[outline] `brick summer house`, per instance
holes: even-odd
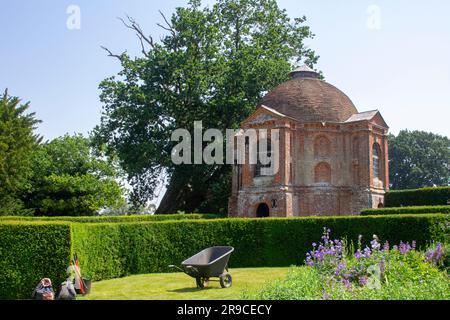
[[[371,207],[382,207],[384,203],[384,195],[388,188],[388,144],[387,139],[388,127],[378,110],[359,113],[350,99],[339,89],[320,79],[319,74],[304,65],[290,73],[291,80],[284,82],[265,95],[253,114],[241,123],[241,129],[279,129],[279,169],[272,175],[262,175],[260,161],[256,164],[234,164],[232,174],[232,192],[229,201],[229,217],[284,217],[322,215],[359,215],[361,209]],[[245,152],[248,153],[249,140],[245,140]],[[267,147],[269,155],[271,150]]]

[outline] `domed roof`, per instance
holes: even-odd
[[[353,115],[358,113],[357,109],[347,95],[332,85],[320,79],[317,73],[307,67],[301,67],[290,73],[292,79],[281,84],[265,95],[260,104],[273,109],[287,116],[289,116],[301,122],[344,122]]]

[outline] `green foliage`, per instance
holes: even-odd
[[[212,214],[173,214],[171,215],[137,215],[115,216],[74,216],[40,217],[16,216],[0,216],[0,222],[7,221],[26,221],[55,222],[63,222],[86,223],[120,223],[143,222],[152,222],[171,220],[210,219],[218,218],[219,216]]]
[[[308,267],[297,267],[292,269],[284,280],[272,281],[261,289],[253,291],[248,291],[243,294],[243,299],[284,300],[319,300],[324,299],[345,300],[450,300],[450,284],[447,276],[433,265],[423,262],[423,256],[416,253],[403,257],[398,255],[392,257],[386,265],[386,282],[378,289],[374,289],[367,286],[349,290],[341,283],[330,284],[316,269]]]
[[[450,204],[450,187],[436,187],[432,188],[411,189],[407,190],[392,190],[386,193],[385,198],[385,203],[386,207],[418,206],[443,206]]]
[[[210,220],[149,222],[133,223],[74,224],[74,249],[80,256],[82,269],[96,280],[120,277],[133,274],[170,271],[168,265],[178,263],[206,247],[217,245],[229,245],[235,248],[230,260],[230,267],[254,267],[289,266],[293,264],[302,264],[310,244],[320,238],[324,226],[331,228],[336,236],[356,241],[359,235],[363,234],[363,241],[367,242],[371,240],[373,234],[380,234],[391,243],[416,240],[418,247],[424,248],[428,242],[443,241],[447,233],[448,217],[441,215],[397,215],[396,216],[334,217],[243,219],[216,219]]]
[[[56,288],[65,278],[68,265],[71,255],[71,232],[69,224],[59,223],[45,223],[39,222],[35,223],[5,222],[1,221],[0,226],[0,299],[30,299],[33,290],[41,279],[45,277],[51,278],[53,284]]]
[[[40,138],[33,134],[35,127],[40,121],[36,119],[34,113],[26,113],[29,107],[29,103],[21,104],[19,98],[9,96],[6,90],[0,98],[0,204],[0,215],[25,214],[31,214],[31,211],[25,209],[21,198],[21,193],[25,190],[29,188],[29,178],[32,172],[30,155],[40,139]]]
[[[43,144],[38,147],[33,156],[33,165],[34,171],[31,180],[31,186],[25,197],[27,206],[35,211],[35,215],[53,215],[57,216],[74,215],[93,215],[104,207],[117,207],[124,204],[123,191],[117,180],[119,173],[115,163],[103,159],[98,155],[93,154],[89,140],[80,135],[71,136],[66,135]]]
[[[319,57],[303,43],[313,36],[303,17],[291,19],[285,11],[280,9],[275,0],[220,0],[211,6],[201,6],[201,1],[190,1],[186,7],[176,9],[175,13],[161,24],[166,34],[159,43],[147,36],[132,18],[125,23],[135,31],[142,44],[142,57],[132,58],[126,53],[119,55],[109,54],[119,59],[122,68],[117,77],[106,79],[100,85],[102,102],[104,106],[101,124],[94,131],[95,141],[101,149],[106,143],[108,151],[117,154],[133,188],[132,200],[140,205],[152,197],[163,173],[169,175],[170,184],[159,209],[162,214],[182,210],[192,212],[202,211],[223,213],[227,206],[230,178],[230,167],[221,165],[174,165],[171,161],[171,151],[174,144],[170,140],[171,134],[175,128],[184,128],[192,132],[194,121],[202,119],[204,128],[217,128],[223,132],[228,128],[235,128],[252,112],[264,93],[286,79],[292,64],[303,60],[312,67]]]
[[[361,211],[361,215],[381,215],[404,214],[420,214],[437,213],[450,214],[450,206],[411,206],[409,207],[397,207],[389,208],[369,209],[365,209]]]
[[[393,189],[411,189],[424,187],[441,186],[446,186],[450,184],[450,141],[447,137],[421,131],[414,131],[402,130],[397,137],[389,134],[390,182]]]
[[[272,281],[268,283],[258,290],[248,290],[243,292],[242,299],[247,300],[318,300],[323,298],[323,279],[319,273],[315,269],[308,267],[292,267],[289,271],[285,279]]]

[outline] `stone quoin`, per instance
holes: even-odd
[[[265,95],[253,114],[241,123],[241,129],[279,129],[279,170],[272,175],[261,175],[261,164],[234,164],[232,172],[232,191],[229,200],[229,217],[284,217],[322,215],[359,215],[362,208],[374,208],[384,206],[384,195],[389,185],[387,125],[378,110],[358,112],[351,100],[340,90],[321,79],[318,73],[304,65],[290,73],[291,79],[281,84]]]

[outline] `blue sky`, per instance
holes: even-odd
[[[286,9],[292,17],[306,15],[316,38],[307,42],[321,57],[317,67],[324,72],[326,79],[348,94],[360,111],[379,109],[394,133],[406,128],[429,131],[450,136],[450,25],[448,18],[450,11],[450,1],[441,0],[421,1],[392,0],[386,1],[279,0],[279,6]],[[32,109],[43,122],[37,130],[48,139],[74,132],[88,133],[99,122],[101,108],[98,85],[103,79],[119,72],[119,65],[115,59],[108,58],[100,46],[104,45],[117,53],[127,50],[131,53],[139,54],[139,44],[133,34],[122,26],[116,17],[128,14],[136,19],[146,32],[157,38],[163,33],[155,24],[161,21],[158,10],[170,15],[175,7],[184,5],[186,1],[169,0],[161,1],[132,0],[128,1],[110,0],[42,0],[38,1],[20,0],[0,0],[0,91],[8,87],[10,93],[31,102]],[[80,30],[69,30],[65,24],[70,15],[65,12],[70,5],[77,5],[81,11]]]

